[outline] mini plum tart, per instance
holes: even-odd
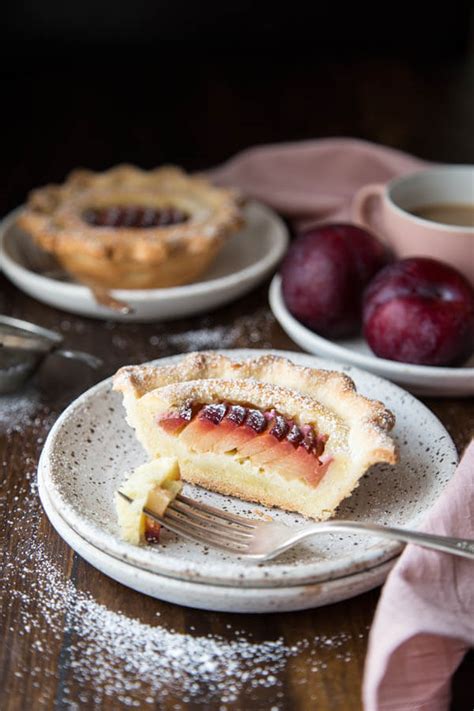
[[[95,287],[133,289],[170,287],[192,282],[208,268],[229,236],[242,226],[243,220],[237,193],[229,189],[217,188],[200,176],[189,176],[178,167],[168,166],[145,172],[133,166],[121,165],[102,173],[80,170],[72,172],[62,185],[49,185],[31,192],[25,208],[18,218],[18,225],[29,234],[40,247],[55,257],[68,273],[81,282]]]
[[[394,416],[383,404],[359,395],[351,379],[341,373],[298,366],[283,358],[267,355],[238,362],[216,353],[191,353],[176,364],[165,366],[128,366],[119,370],[114,379],[114,389],[123,393],[128,422],[151,457],[172,456],[177,458],[183,479],[211,490],[262,504],[300,513],[317,521],[330,517],[341,501],[351,494],[368,468],[378,462],[396,463],[397,459],[396,447],[389,433],[394,424]]]

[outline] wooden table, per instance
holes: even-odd
[[[91,351],[105,359],[101,372],[93,373],[81,366],[51,358],[33,382],[13,400],[0,399],[0,463],[1,467],[0,580],[2,591],[0,666],[0,707],[8,711],[78,708],[121,709],[133,702],[137,708],[177,708],[346,711],[359,709],[363,666],[370,626],[379,595],[377,590],[325,608],[290,614],[245,616],[195,611],[156,601],[122,587],[85,563],[59,538],[40,509],[34,483],[35,469],[43,442],[54,419],[77,395],[124,364],[141,362],[192,348],[216,347],[224,333],[228,347],[271,347],[298,350],[273,319],[267,305],[267,284],[231,305],[204,316],[165,324],[125,325],[92,321],[47,307],[24,295],[2,277],[0,281],[0,311],[62,332],[69,347]],[[123,84],[114,76],[104,85],[106,72],[75,68],[59,102],[55,91],[61,70],[49,67],[48,81],[41,85],[38,70],[6,81],[6,101],[15,99],[17,112],[10,118],[4,138],[4,171],[9,178],[0,206],[1,214],[21,203],[28,188],[58,178],[75,165],[101,167],[127,159],[149,166],[171,160],[192,169],[213,165],[247,144],[328,135],[356,135],[410,150],[432,160],[474,162],[468,94],[468,61],[429,67],[406,60],[383,59],[325,64],[289,63],[272,70],[263,60],[252,73],[241,66],[194,68],[187,93],[179,89],[180,72],[175,83],[159,76],[172,100],[162,107],[147,91],[150,73],[136,79],[142,102],[139,110],[126,105],[116,112],[114,101],[120,101]],[[97,624],[115,612],[145,624],[184,635],[192,650],[192,641],[218,638],[228,642],[225,663],[237,636],[257,645],[270,640],[280,640],[281,666],[270,660],[265,682],[265,666],[246,682],[240,673],[214,694],[205,683],[190,692],[190,685],[162,678],[160,694],[153,695],[143,676],[136,674],[136,689],[129,685],[121,694],[118,681],[129,665],[126,656],[110,676],[98,651],[98,630],[78,638],[78,618],[87,617],[87,609],[80,606],[86,596],[108,610]],[[472,400],[424,400],[443,422],[462,453],[474,430]],[[469,655],[455,676],[453,710],[472,709],[472,679],[474,659]],[[62,590],[59,600],[45,599],[53,582]],[[121,647],[119,627],[113,645]]]

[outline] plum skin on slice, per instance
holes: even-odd
[[[248,458],[257,466],[270,466],[290,479],[302,478],[313,486],[317,485],[329,466],[330,458],[323,463],[319,459],[324,452],[327,436],[318,434],[310,424],[299,425],[274,410],[264,412],[251,406],[221,402],[204,404],[187,401],[179,410],[166,413],[158,417],[158,425],[170,435],[177,436],[193,449],[203,452],[208,451],[219,453],[233,452],[239,458]]]
[[[148,517],[145,517],[145,540],[149,543],[158,543],[160,536],[161,526],[159,523]]]

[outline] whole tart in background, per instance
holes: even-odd
[[[30,234],[37,245],[55,257],[66,271],[79,281],[88,285],[109,288],[140,289],[176,286],[192,282],[204,272],[215,258],[226,238],[240,228],[243,222],[237,194],[232,190],[213,187],[203,176],[189,176],[178,167],[168,166],[146,171],[127,165],[121,165],[101,173],[83,170],[73,171],[62,185],[49,185],[32,191],[24,210],[18,219],[18,225]]]

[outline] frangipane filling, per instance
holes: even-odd
[[[289,479],[302,478],[312,486],[317,486],[329,467],[332,458],[324,453],[328,436],[317,432],[314,424],[297,425],[295,421],[274,410],[262,411],[248,404],[222,402],[206,404],[188,400],[175,410],[159,416],[158,424],[167,434],[177,437],[191,449],[197,452],[210,452],[233,455],[240,460],[250,460],[252,464],[264,470],[270,469]]]

